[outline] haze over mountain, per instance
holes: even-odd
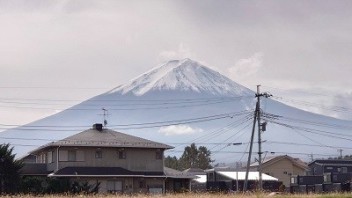
[[[95,123],[103,122],[104,116],[108,123],[106,127],[125,133],[175,146],[176,148],[166,153],[172,155],[181,155],[184,147],[194,142],[198,145],[205,145],[212,151],[214,159],[218,162],[224,162],[245,161],[251,131],[253,112],[256,99],[253,91],[234,82],[225,76],[190,59],[170,61],[143,74],[127,83],[56,114],[23,126],[5,131],[0,133],[0,142],[12,144],[18,156],[22,156],[32,149],[49,142],[61,139],[89,128]],[[271,99],[262,98],[261,108],[264,113],[263,120],[268,122],[267,130],[263,134],[263,150],[265,155],[278,154],[287,154],[306,159],[311,154],[317,158],[338,156],[337,149],[343,149],[345,154],[349,154],[350,150],[349,145],[352,139],[348,133],[352,128],[352,122],[332,118],[308,112],[291,107]],[[240,146],[233,146],[232,143],[244,143]]]

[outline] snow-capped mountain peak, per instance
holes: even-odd
[[[250,90],[236,83],[217,72],[208,68],[193,60],[187,58],[182,60],[173,60],[166,63],[147,72],[132,80],[127,84],[118,87],[110,91],[109,93],[119,93],[123,94],[131,93],[138,96],[144,95],[148,92],[166,90],[170,91],[174,90],[183,91],[192,91],[200,93],[207,93],[213,95],[227,96],[242,95],[248,95],[253,93]]]

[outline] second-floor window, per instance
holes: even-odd
[[[163,155],[162,151],[161,150],[157,150],[156,153],[156,159],[162,159]]]
[[[102,151],[101,150],[97,150],[95,153],[95,158],[97,159],[101,159],[102,157]]]
[[[74,150],[69,150],[68,153],[68,161],[76,161],[76,151]]]
[[[50,150],[47,154],[47,162],[49,163],[53,163],[53,152],[51,151]]]
[[[118,158],[121,159],[126,159],[126,151],[124,150],[119,150],[118,153]]]

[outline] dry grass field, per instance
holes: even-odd
[[[156,195],[147,195],[143,194],[133,195],[110,195],[112,194],[106,195],[8,195],[0,196],[2,198],[12,197],[29,198],[36,198],[40,197],[45,198],[80,198],[84,197],[93,198],[130,198],[134,197],[139,198],[150,198],[154,197],[171,198],[231,198],[235,197],[240,198],[262,198],[266,197],[289,198],[301,198],[305,197],[314,198],[352,198],[352,193],[345,193],[343,194],[339,193],[333,194],[335,193],[329,194],[294,194],[296,195],[290,194],[276,194],[262,193],[240,194],[230,194],[208,193],[186,193],[184,194],[178,194]]]

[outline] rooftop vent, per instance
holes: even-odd
[[[100,131],[103,131],[103,124],[97,123],[93,125],[93,129]]]

